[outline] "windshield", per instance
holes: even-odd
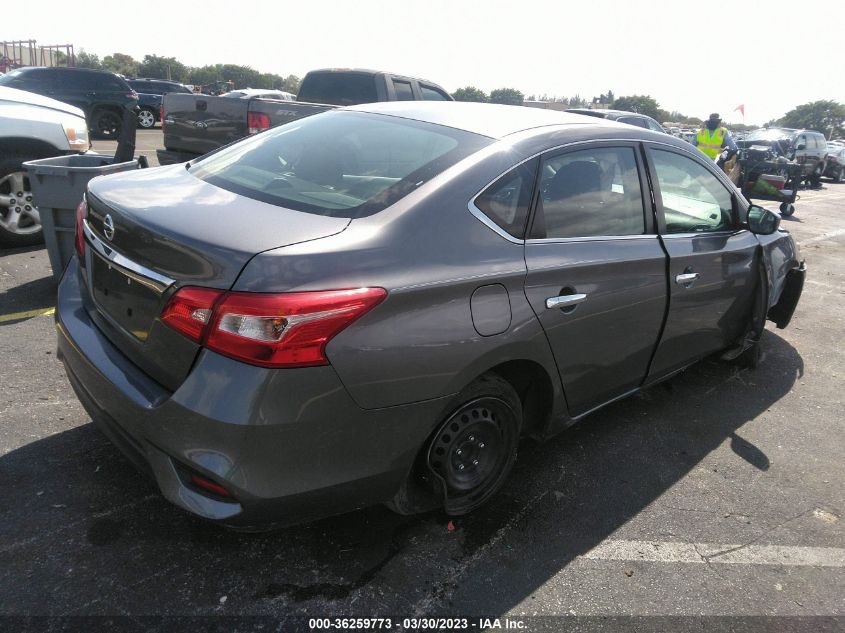
[[[234,193],[291,209],[340,217],[359,217],[375,213],[389,206],[457,162],[493,142],[490,138],[451,128],[394,117],[354,112],[334,111],[298,120],[232,145],[198,162],[189,170],[194,176]]]

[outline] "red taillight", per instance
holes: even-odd
[[[88,213],[87,201],[84,197],[76,209],[76,218],[75,247],[78,258],[82,261],[84,257],[85,240],[84,235],[83,222],[86,218]]]
[[[204,288],[186,287],[174,294],[167,304],[161,316],[162,322],[196,342],[201,344],[206,325],[210,322],[215,304],[223,294],[222,291]]]
[[[160,121],[162,132],[164,131],[165,119],[165,112],[163,104],[164,103],[160,104],[160,113],[159,111],[160,117]]]
[[[259,112],[248,112],[248,116],[247,120],[248,124],[248,131],[250,135],[254,134],[270,128],[270,119],[268,114]]]
[[[329,364],[325,354],[325,346],[333,337],[383,300],[388,293],[382,288],[370,288],[273,294],[230,292],[222,296],[218,291],[198,288],[184,288],[175,294],[162,314],[162,321],[213,351],[250,364],[266,367],[303,367]]]
[[[229,497],[232,495],[224,487],[214,482],[199,475],[193,474],[191,477],[191,483],[199,487],[216,495],[224,497]]]

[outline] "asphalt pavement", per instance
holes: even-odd
[[[775,630],[844,630],[845,619],[845,433],[843,429],[845,348],[845,185],[825,184],[823,189],[804,193],[784,226],[796,236],[809,269],[803,297],[789,329],[765,331],[762,366],[753,371],[707,359],[665,384],[601,410],[547,444],[522,443],[516,469],[501,493],[484,510],[452,522],[439,512],[404,518],[378,507],[264,535],[233,533],[193,518],[168,503],[94,427],[72,393],[55,354],[55,335],[50,314],[55,291],[45,250],[38,248],[0,253],[0,386],[0,614],[7,616],[131,616],[137,624],[146,616],[228,616],[339,615],[409,617],[426,615],[569,616],[566,620],[525,620],[536,629],[588,623],[636,630],[629,619],[580,619],[594,617],[678,616],[676,620],[642,619],[638,623],[672,622],[674,631],[702,617],[739,629],[736,618],[755,616]],[[154,147],[159,131],[139,132],[139,150],[147,141]]]
[[[156,154],[156,149],[163,149],[163,137],[160,124],[156,124],[155,128],[146,130],[138,129],[136,133],[136,156],[143,155],[147,157],[148,162],[151,167],[159,165]],[[117,141],[97,140],[92,141],[92,151],[102,154],[112,154],[116,151],[117,145]]]

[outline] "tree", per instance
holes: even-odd
[[[75,58],[76,67],[87,69],[102,69],[102,63],[98,55],[89,53],[82,49],[81,49]]]
[[[612,105],[615,109],[634,112],[651,117],[657,120],[660,119],[661,110],[657,101],[651,97],[646,95],[633,95],[617,98]]]
[[[481,90],[472,86],[468,86],[466,87],[457,89],[452,95],[456,101],[473,102],[488,102],[488,96]]]
[[[112,55],[107,55],[103,60],[102,65],[104,69],[116,73],[129,77],[138,77],[139,63],[129,55],[121,53],[115,53]]]
[[[298,94],[300,87],[301,83],[301,79],[297,76],[291,74],[284,78],[281,85],[281,89],[294,94]]]
[[[570,98],[565,98],[561,100],[571,108],[583,108],[588,106],[588,102],[577,94]]]
[[[186,66],[173,57],[162,57],[155,55],[145,55],[139,66],[138,71],[139,76],[158,79],[168,79],[184,83],[188,80],[189,70]]]
[[[516,89],[512,88],[500,88],[490,92],[489,101],[493,103],[511,105],[523,105],[524,97],[523,93]]]
[[[798,106],[786,114],[777,124],[787,127],[816,130],[828,136],[836,137],[845,136],[845,128],[843,124],[845,120],[845,105],[833,100],[820,100]]]

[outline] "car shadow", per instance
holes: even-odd
[[[55,305],[56,295],[56,284],[51,275],[48,275],[7,289],[0,300],[0,314],[5,315],[33,310],[50,308]],[[0,326],[17,322],[15,321],[0,322]]]
[[[381,506],[265,534],[238,534],[192,518],[163,500],[152,483],[141,477],[90,423],[22,446],[0,457],[0,486],[6,498],[0,510],[0,585],[4,603],[20,614],[243,615],[290,613],[331,614],[341,613],[398,614],[436,611],[442,604],[453,613],[502,614],[521,602],[580,555],[593,548],[649,506],[705,461],[710,453],[727,441],[736,457],[763,473],[769,468],[770,458],[742,434],[743,425],[759,416],[788,393],[803,372],[802,356],[783,339],[768,330],[763,337],[764,360],[755,372],[709,358],[662,385],[602,409],[568,431],[544,443],[523,442],[514,472],[502,491],[483,510],[456,520],[436,512],[414,517],[397,516]]]

